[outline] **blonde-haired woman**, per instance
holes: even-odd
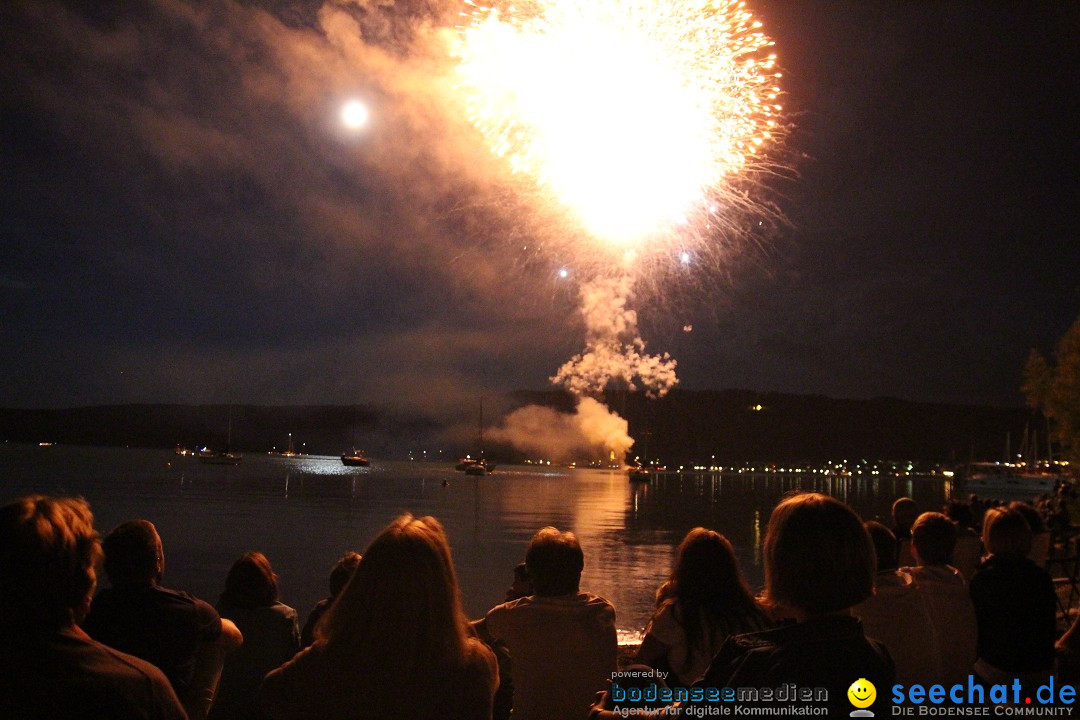
[[[406,513],[395,520],[370,544],[353,576],[317,627],[315,643],[266,677],[257,697],[264,712],[275,720],[334,717],[344,719],[404,717],[417,718],[490,718],[498,674],[494,656],[480,641],[470,636],[462,607],[447,537],[439,521],[432,517],[414,518]]]

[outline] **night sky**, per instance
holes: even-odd
[[[438,41],[457,20],[455,3],[425,1],[219,2],[71,3],[34,0],[0,5],[0,406],[39,407],[138,402],[367,403],[452,416],[474,408],[472,398],[549,387],[548,377],[583,344],[573,279],[557,278],[563,259],[544,255],[497,183],[498,169],[454,104],[451,70]],[[920,401],[1015,405],[1025,356],[1033,346],[1047,353],[1080,312],[1080,8],[1077,2],[960,2],[759,0],[749,3],[776,42],[790,133],[773,155],[787,170],[762,181],[760,193],[786,217],[767,237],[726,245],[721,266],[677,276],[639,298],[641,329],[651,351],[673,353],[685,389],[738,388],[859,398],[891,396]],[[357,96],[371,105],[372,123],[363,133],[347,132],[337,119],[341,104]]]

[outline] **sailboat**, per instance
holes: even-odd
[[[480,449],[479,458],[472,458],[471,455],[467,455],[458,462],[454,469],[469,475],[486,475],[495,469],[496,466],[488,463],[484,457],[483,440],[483,405],[481,398],[480,403],[478,434],[478,445]]]
[[[238,465],[242,460],[244,456],[240,453],[235,453],[231,451],[231,430],[232,426],[231,411],[230,406],[228,429],[228,433],[226,447],[224,451],[211,450],[207,447],[200,448],[197,457],[200,463],[216,465]]]
[[[292,433],[288,432],[288,449],[282,452],[272,452],[271,454],[289,458],[299,457],[302,454],[295,450],[293,440]]]
[[[1010,445],[1010,434],[1006,433],[1005,455],[1004,462],[972,462],[968,464],[965,474],[965,485],[967,492],[986,498],[1005,500],[1028,499],[1041,495],[1052,495],[1056,492],[1060,479],[1057,475],[1042,470],[1037,458],[1037,440],[1033,437],[1029,438],[1028,428],[1025,426],[1024,439],[1019,459],[1023,462],[1013,462]]]

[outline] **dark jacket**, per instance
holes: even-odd
[[[846,717],[854,708],[848,699],[848,689],[859,679],[867,679],[876,687],[877,699],[870,708],[879,718],[890,714],[889,702],[895,672],[893,662],[885,646],[865,636],[860,620],[846,615],[816,618],[800,623],[787,624],[771,630],[745,634],[730,638],[715,657],[707,673],[697,686],[708,687],[789,689],[792,682],[799,691],[824,689],[827,700],[813,701],[738,703],[745,705],[784,707],[790,704],[826,706],[830,717]]]
[[[979,565],[970,583],[970,591],[975,610],[978,632],[977,650],[980,658],[996,668],[1011,673],[1025,673],[1047,670],[1053,665],[1056,634],[1056,597],[1051,576],[1026,557],[995,554]]]

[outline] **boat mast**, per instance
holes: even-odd
[[[485,456],[484,450],[483,433],[483,401],[481,396],[479,403],[479,416],[478,437],[480,458],[483,460]]]

